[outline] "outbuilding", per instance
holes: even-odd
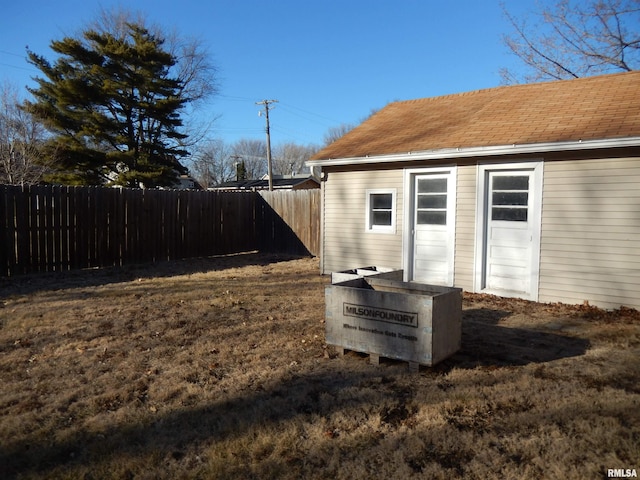
[[[369,265],[404,270],[404,281],[459,287],[467,291],[548,302],[583,303],[609,308],[624,306],[640,309],[640,71],[553,82],[508,86],[437,97],[391,103],[312,158],[307,164],[321,171],[322,198],[321,273],[336,272]]]

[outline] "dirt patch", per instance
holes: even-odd
[[[441,364],[412,375],[405,363],[386,360],[376,367],[369,364],[367,356],[351,352],[342,357],[324,343],[324,287],[330,280],[319,275],[318,260],[250,254],[131,267],[12,278],[0,280],[0,474],[1,478],[464,478],[594,478],[606,475],[606,468],[640,468],[640,317],[634,309],[606,312],[587,306],[550,305],[478,295],[464,295],[462,350]]]

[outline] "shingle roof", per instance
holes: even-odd
[[[501,87],[451,95],[391,103],[344,136],[315,155],[313,160],[364,157],[368,155],[385,155],[453,148],[465,148],[546,143],[640,137],[640,71],[635,71],[571,80]]]

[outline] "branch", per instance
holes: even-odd
[[[528,66],[537,73],[536,79],[549,77],[554,79],[579,77],[584,75],[610,71],[614,69],[624,71],[635,70],[640,64],[640,59],[637,54],[640,50],[640,41],[638,15],[640,8],[640,0],[592,0],[586,3],[560,0],[553,6],[542,8],[540,12],[541,24],[529,29],[524,20],[518,21],[506,11],[506,6],[502,4],[503,12],[513,28],[514,34],[503,36],[503,41],[508,48]]]

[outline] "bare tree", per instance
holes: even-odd
[[[355,127],[355,125],[344,123],[338,126],[329,128],[323,137],[323,141],[325,146],[326,146],[334,142],[343,136]]]
[[[359,120],[358,124],[354,124],[344,123],[336,127],[330,127],[323,137],[324,147],[334,142],[352,130],[358,125],[364,122],[370,118],[377,113],[381,109],[377,108],[372,108],[367,115],[366,115]]]
[[[539,12],[520,19],[515,18],[502,4],[503,11],[515,31],[503,37],[503,41],[510,51],[525,63],[531,73],[522,75],[508,69],[502,69],[501,74],[505,83],[530,82],[573,78],[619,71],[631,71],[640,67],[640,0],[559,0],[551,6],[543,6]]]
[[[17,88],[5,82],[0,89],[0,183],[19,185],[39,183],[47,170],[47,163],[44,159],[39,149],[40,144],[44,138],[44,128],[30,114],[19,107],[20,102]]]
[[[236,157],[236,160],[244,163],[246,175],[246,179],[258,179],[267,173],[267,159],[266,142],[262,140],[248,139],[241,139],[232,144],[232,154]]]
[[[273,172],[277,175],[293,175],[301,173],[305,168],[304,164],[312,155],[318,151],[318,147],[314,145],[309,145],[305,146],[294,143],[285,143],[275,146],[273,154]]]
[[[236,175],[240,173],[244,179],[257,179],[266,174],[266,145],[264,141],[252,139],[242,139],[230,145],[219,139],[215,139],[206,144],[196,152],[189,166],[190,171],[194,178],[205,188],[213,187],[227,181],[236,179]],[[292,143],[287,143],[273,146],[273,174],[278,175],[286,175],[297,174],[305,170],[304,163],[318,150],[317,146],[311,145],[305,146]]]
[[[235,179],[235,169],[234,160],[231,153],[231,149],[222,139],[216,139],[209,142],[204,146],[195,154],[190,166],[190,172],[203,188],[207,188],[215,186],[227,181]]]

